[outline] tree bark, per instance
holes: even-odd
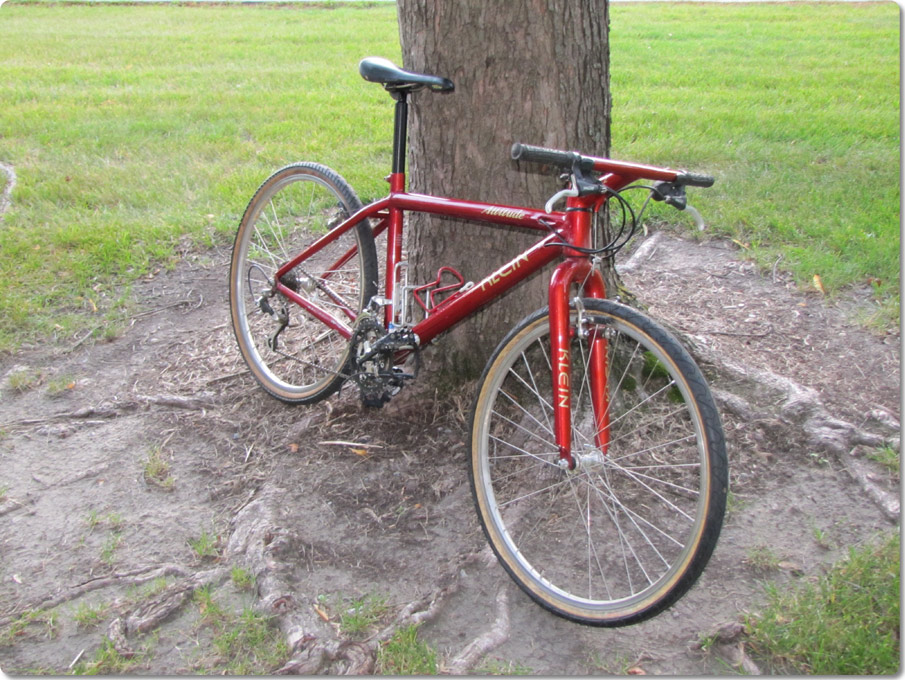
[[[422,91],[412,97],[409,133],[409,186],[412,191],[511,205],[541,206],[561,185],[557,178],[525,163],[520,167],[508,157],[511,144],[516,141],[604,156],[609,152],[610,128],[608,13],[607,0],[509,0],[505,3],[474,0],[439,2],[432,0],[397,0],[404,67],[448,77],[457,85],[454,93],[445,96]],[[410,282],[433,281],[440,266],[449,265],[461,272],[466,280],[478,281],[537,240],[537,234],[414,215],[408,229],[408,257],[418,265],[410,273]],[[525,315],[546,304],[547,272],[523,285],[458,328],[444,342],[445,352],[432,354],[442,359],[440,367],[460,375],[476,375],[505,333]]]

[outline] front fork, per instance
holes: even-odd
[[[576,299],[578,319],[573,331],[570,321],[569,295],[573,285],[577,285],[584,297],[604,299],[606,295],[602,276],[587,257],[567,260],[558,266],[552,276],[549,291],[550,336],[553,385],[554,434],[559,451],[560,465],[573,471],[578,462],[572,452],[572,416],[573,394],[570,345],[573,333],[586,334],[589,349],[587,378],[595,424],[594,444],[602,455],[606,455],[609,442],[609,401],[607,389],[607,341],[603,334],[585,327],[580,297]],[[580,386],[574,391],[581,393]]]

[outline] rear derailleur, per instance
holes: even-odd
[[[368,407],[380,408],[401,390],[406,381],[416,378],[420,365],[419,342],[417,335],[409,328],[401,327],[387,331],[371,312],[365,311],[359,318],[351,339],[353,356],[350,378],[359,386],[362,403]],[[414,355],[413,373],[407,373],[400,363],[405,361],[408,355]]]

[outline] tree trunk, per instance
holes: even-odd
[[[509,159],[510,146],[515,141],[602,156],[608,155],[610,138],[608,19],[607,0],[508,0],[504,3],[473,0],[438,2],[431,0],[397,0],[404,66],[411,70],[450,77],[457,88],[448,96],[421,91],[411,98],[409,185],[412,191],[504,204],[537,207],[562,186],[558,179],[529,164],[517,164]],[[410,283],[433,281],[440,266],[452,266],[473,282],[481,279],[537,240],[537,232],[506,230],[414,215],[407,232],[409,257],[419,265],[410,272]],[[462,375],[475,375],[507,331],[525,315],[545,305],[549,271],[529,281],[461,326],[443,340],[444,353],[432,352],[434,361],[441,357],[441,368]],[[605,264],[605,279],[615,280],[611,262]]]

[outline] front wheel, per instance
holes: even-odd
[[[612,301],[588,299],[570,313],[572,380],[572,452],[578,466],[572,471],[558,465],[559,453],[553,430],[553,385],[548,311],[543,309],[522,321],[499,345],[486,367],[473,410],[471,482],[483,529],[502,565],[525,592],[541,605],[559,615],[586,624],[602,626],[628,625],[654,616],[682,596],[702,572],[714,548],[722,523],[728,486],[727,458],[719,415],[702,374],[686,351],[663,329],[638,312]],[[597,437],[588,370],[591,337],[605,340],[609,437]],[[609,439],[604,451],[596,443]]]

